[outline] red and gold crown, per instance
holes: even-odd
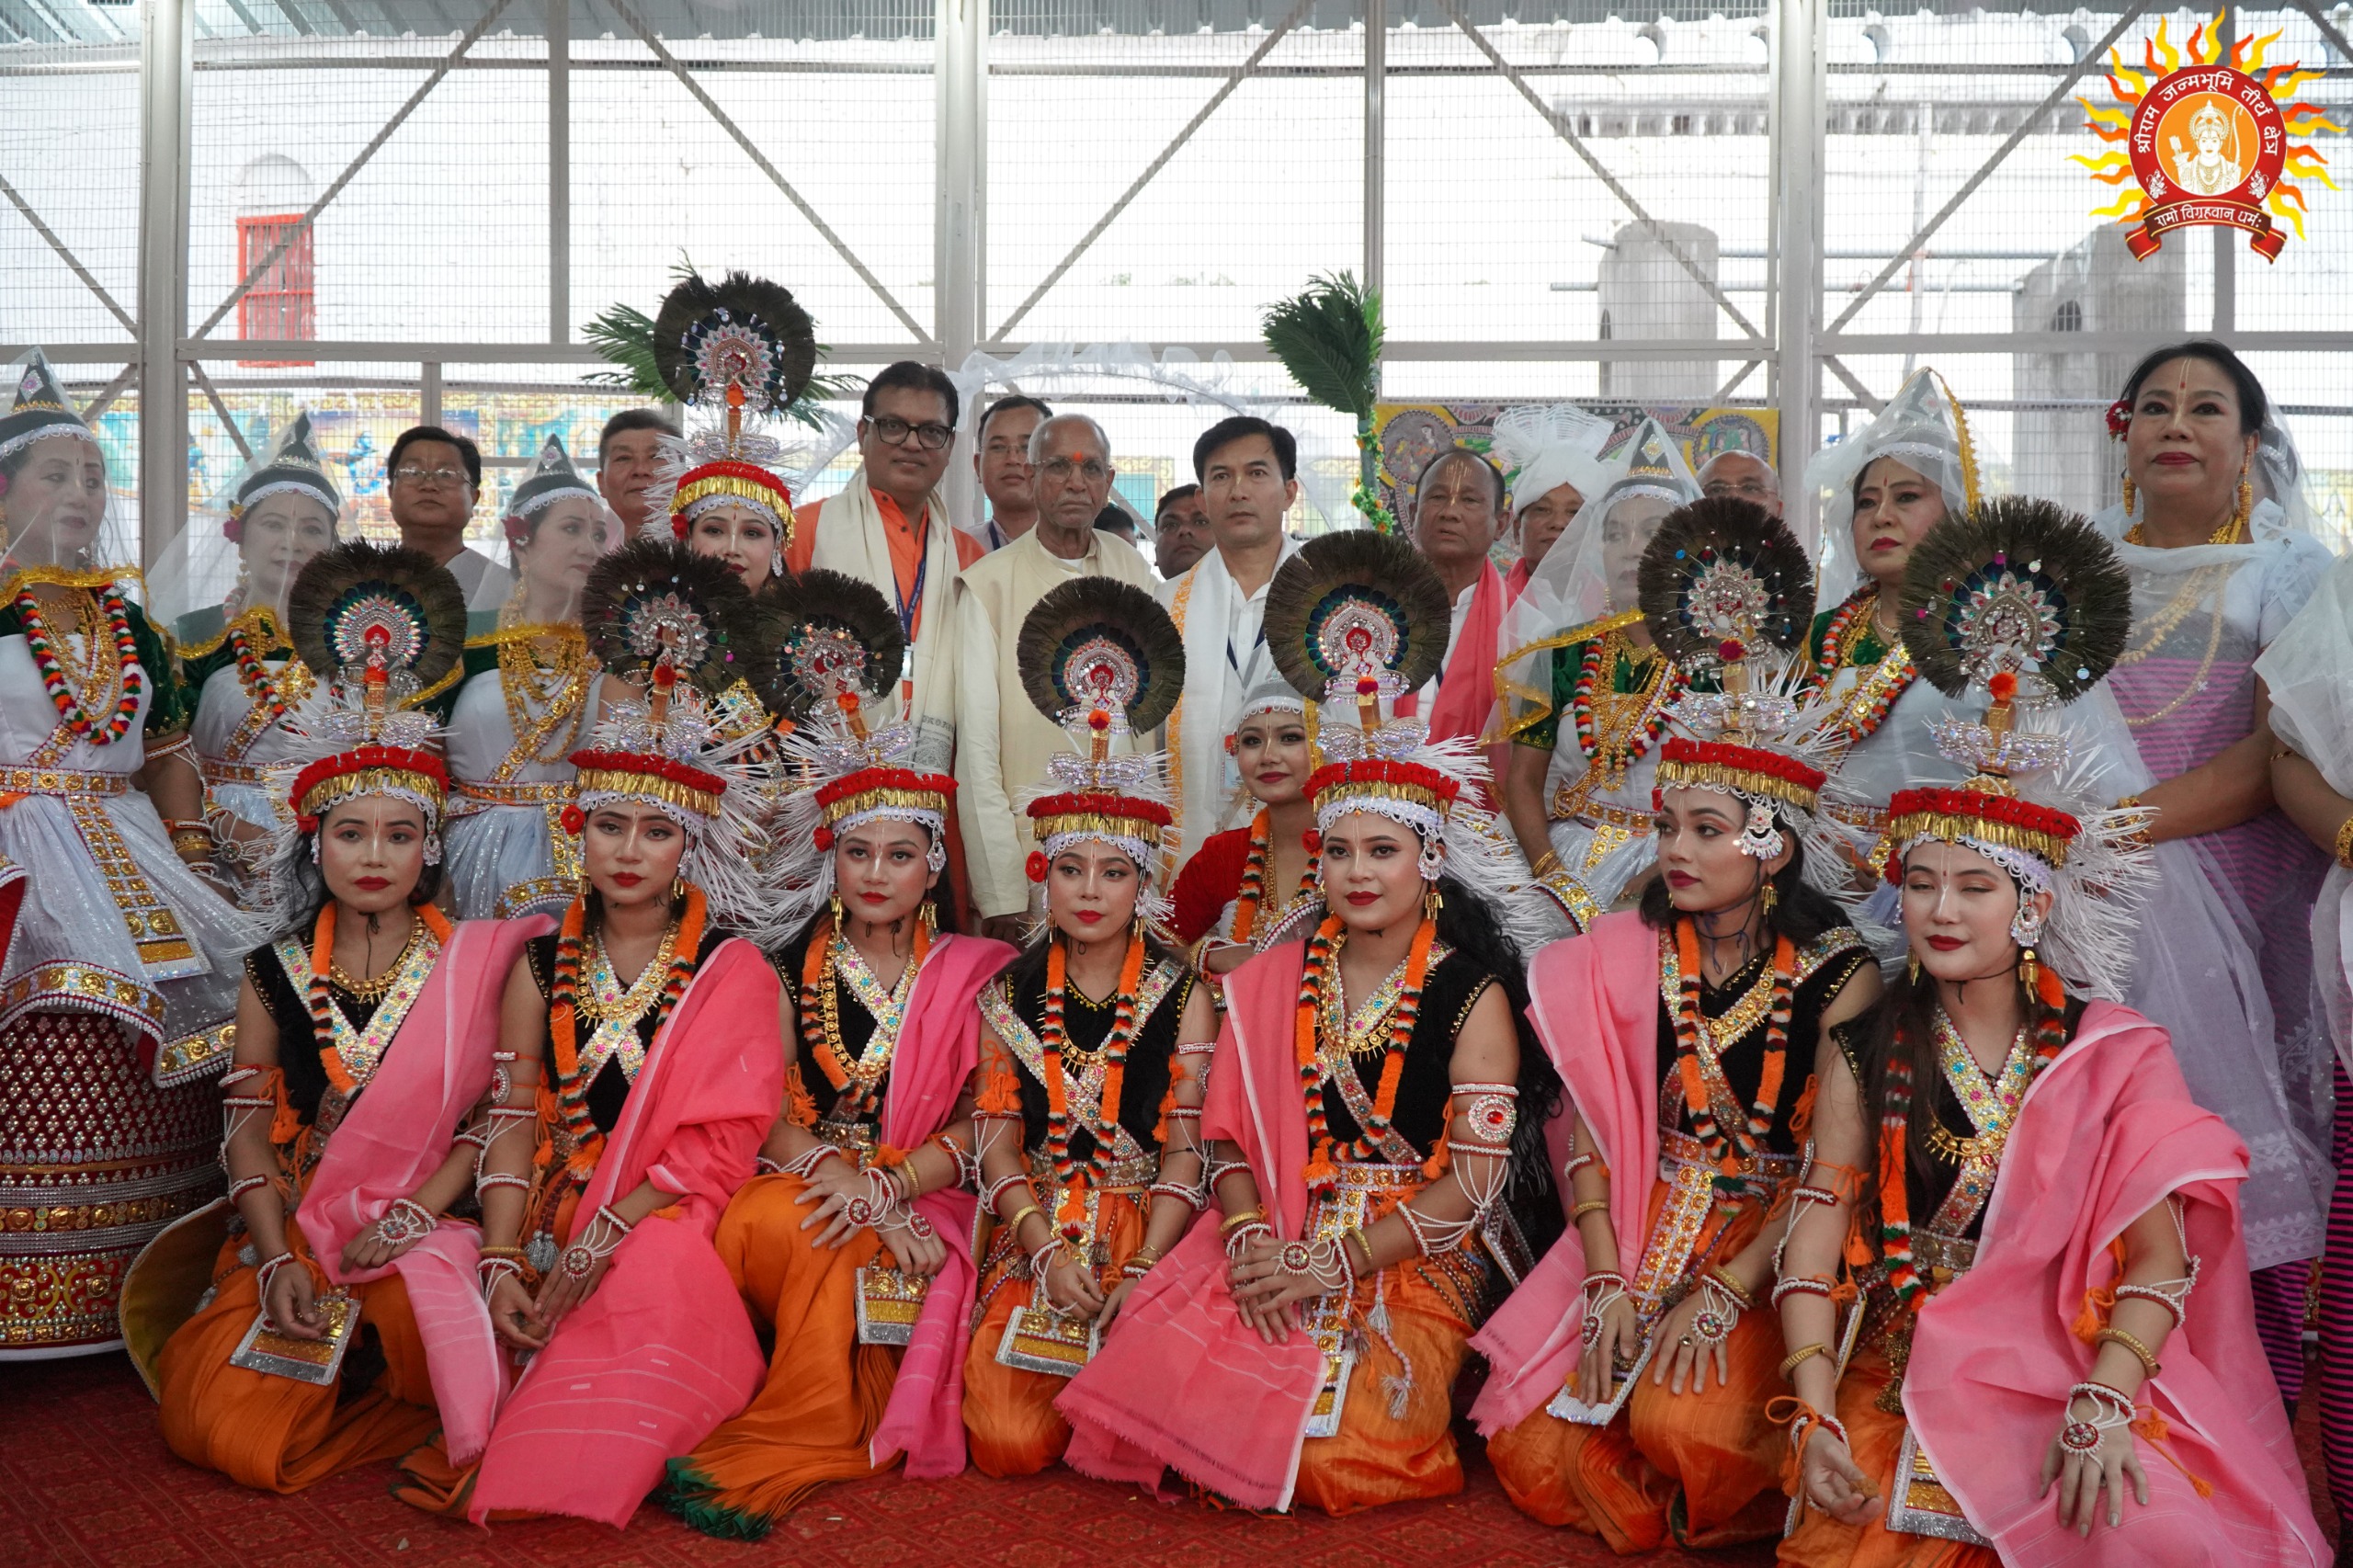
[[[1311,776],[1306,789],[1321,825],[1351,810],[1374,809],[1386,815],[1406,819],[1431,837],[1438,835],[1462,790],[1464,780],[1421,761],[1370,756],[1358,756],[1323,764]]]
[[[577,770],[577,803],[574,809],[584,813],[600,805],[624,799],[644,801],[663,808],[667,815],[683,813],[704,824],[718,814],[728,783],[722,776],[656,752],[637,752],[604,749],[584,749],[571,753],[568,759]]]
[[[756,462],[722,459],[696,464],[679,475],[669,506],[672,533],[680,541],[687,540],[693,517],[710,502],[747,505],[768,518],[779,530],[779,554],[792,540],[791,494],[781,479]]]
[[[918,822],[937,835],[942,832],[958,785],[953,776],[895,766],[871,766],[837,777],[818,787],[813,794],[823,820],[813,835],[817,849],[830,850],[837,835],[878,817],[892,817]]]
[[[1654,789],[1700,788],[1729,791],[1746,798],[1761,797],[1810,813],[1815,811],[1827,774],[1797,756],[1756,745],[1677,735],[1666,739],[1658,756]]]
[[[363,795],[382,794],[410,801],[427,810],[429,826],[439,819],[449,782],[444,762],[432,753],[410,747],[364,744],[317,758],[301,770],[290,791],[289,801],[302,833],[315,832],[322,817],[337,803]]]
[[[2007,781],[1982,775],[1968,786],[1912,789],[1897,792],[1889,801],[1888,840],[1900,851],[1889,858],[1884,876],[1893,884],[1903,881],[1903,854],[1920,842],[1932,839],[1986,846],[2027,856],[2053,870],[2066,865],[2070,848],[2084,828],[2078,816],[1989,787]],[[2048,875],[2029,881],[2047,886]]]

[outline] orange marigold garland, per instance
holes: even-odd
[[[1337,1162],[1361,1163],[1374,1159],[1381,1137],[1390,1131],[1407,1049],[1415,1024],[1436,933],[1435,923],[1425,915],[1415,932],[1391,1024],[1374,1103],[1366,1124],[1348,1144],[1336,1148],[1324,1108],[1324,1074],[1320,1047],[1319,1025],[1323,998],[1342,924],[1336,915],[1326,915],[1309,943],[1294,1020],[1295,1052],[1308,1129],[1310,1153],[1302,1176],[1312,1196],[1329,1193],[1337,1184]],[[1343,1060],[1334,1071],[1354,1071],[1353,1063]]]
[[[1051,939],[1048,957],[1047,984],[1039,1035],[1048,1107],[1046,1142],[1059,1190],[1054,1222],[1066,1241],[1078,1245],[1086,1243],[1086,1192],[1107,1173],[1117,1132],[1126,1056],[1137,1029],[1136,999],[1146,953],[1142,937],[1131,935],[1120,972],[1112,1028],[1100,1050],[1106,1069],[1093,1126],[1094,1144],[1085,1168],[1077,1165],[1070,1152],[1072,1126],[1063,1065],[1063,1052],[1068,1041],[1065,1016],[1067,988],[1066,950],[1059,935]]]
[[[837,1095],[849,1086],[849,1062],[837,1051],[835,1037],[824,1028],[823,1018],[824,989],[835,983],[830,954],[835,928],[832,915],[826,913],[813,928],[802,964],[799,1001],[800,1035],[804,1052],[816,1060],[818,1066]],[[919,971],[929,950],[929,930],[920,921],[916,926],[908,965]]]
[[[335,1044],[330,976],[339,906],[332,897],[323,906],[315,921],[311,950],[312,969],[305,998],[312,1020],[314,1040],[324,1041],[317,1052],[331,1085],[347,1098],[362,1087],[352,1079]],[[452,937],[452,926],[438,908],[428,903],[414,907],[414,914],[444,949]]]
[[[1680,983],[1675,1019],[1677,1072],[1695,1133],[1722,1174],[1714,1183],[1722,1190],[1745,1189],[1745,1173],[1767,1147],[1787,1069],[1788,1028],[1792,1009],[1792,985],[1796,963],[1794,944],[1785,936],[1777,937],[1772,968],[1772,988],[1766,1044],[1757,1094],[1748,1111],[1746,1129],[1733,1129],[1729,1139],[1714,1118],[1699,1056],[1701,970],[1695,921],[1687,916],[1676,921],[1675,937]]]
[[[567,1168],[584,1183],[591,1176],[603,1147],[603,1135],[597,1128],[587,1107],[588,1084],[581,1080],[576,1028],[576,1001],[585,937],[585,899],[575,898],[567,909],[559,934],[551,988],[551,1029],[560,1119],[574,1146]],[[702,890],[689,882],[670,970],[655,1008],[654,1028],[657,1033],[666,1021],[693,977],[707,915],[707,903]]]
[[[1269,810],[1262,808],[1253,820],[1234,915],[1228,939],[1240,944],[1251,940],[1265,897],[1267,869],[1271,860],[1271,821]],[[1317,884],[1316,869],[1312,852],[1309,864],[1293,896],[1294,900],[1313,890]]]

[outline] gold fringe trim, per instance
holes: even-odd
[[[720,795],[654,773],[585,767],[578,768],[576,782],[579,795],[617,794],[662,801],[708,819],[716,816],[720,809]]]
[[[1818,791],[1768,774],[1714,764],[1672,761],[1662,756],[1656,764],[1655,781],[1659,789],[1697,787],[1733,790],[1745,795],[1763,795],[1810,812],[1817,808]]]

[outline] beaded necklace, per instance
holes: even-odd
[[[1841,705],[1832,727],[1854,744],[1875,733],[1893,707],[1917,677],[1917,670],[1901,639],[1872,665]],[[1807,688],[1817,693],[1826,688],[1839,670],[1854,662],[1854,651],[1865,635],[1878,635],[1872,621],[1880,594],[1877,585],[1868,585],[1850,597],[1833,614],[1818,643]]]
[[[1094,1145],[1086,1166],[1080,1167],[1071,1154],[1072,1124],[1063,1056],[1069,1046],[1065,1017],[1068,987],[1066,949],[1059,934],[1050,938],[1046,987],[1039,1039],[1048,1106],[1046,1144],[1059,1192],[1054,1221],[1065,1240],[1076,1245],[1086,1243],[1086,1191],[1108,1172],[1118,1132],[1125,1060],[1138,1027],[1136,998],[1145,958],[1145,944],[1140,935],[1131,935],[1118,983],[1113,1027],[1098,1051],[1105,1068],[1093,1125]]]
[[[918,922],[909,959],[895,986],[885,992],[860,954],[828,917],[812,936],[803,962],[799,1006],[801,1040],[811,1043],[818,1066],[838,1096],[832,1119],[845,1120],[868,1114],[876,1108],[904,1021],[905,1006],[930,945],[928,927]],[[853,1060],[841,1033],[839,1003],[834,982],[837,976],[873,1019],[873,1029],[862,1051]]]
[[[119,684],[119,695],[113,713],[101,727],[85,709],[81,696],[73,689],[42,613],[40,599],[28,587],[19,587],[15,599],[26,639],[48,694],[67,731],[97,746],[120,740],[135,723],[147,676],[139,660],[127,602],[112,583],[95,590],[114,642],[115,665],[107,684]],[[95,689],[103,662],[95,633],[92,637],[91,687]]]
[[[1746,1129],[1732,1128],[1729,1139],[1714,1115],[1699,1052],[1709,1033],[1699,1005],[1703,974],[1695,920],[1687,916],[1677,919],[1674,930],[1674,1025],[1677,1046],[1677,1071],[1694,1132],[1722,1174],[1714,1182],[1719,1188],[1745,1187],[1745,1172],[1752,1171],[1768,1143],[1786,1072],[1789,1023],[1792,1008],[1792,981],[1796,965],[1795,947],[1787,936],[1776,937],[1764,1058],[1757,1092],[1747,1114]],[[1717,1052],[1712,1040],[1707,1040],[1711,1056]]]
[[[1262,807],[1253,820],[1235,913],[1229,939],[1236,944],[1250,941],[1265,895],[1267,875],[1271,858],[1271,812]],[[1319,884],[1312,848],[1309,862],[1289,903],[1280,906],[1278,913],[1316,892]]]
[[[575,898],[567,909],[559,935],[551,985],[551,1040],[556,1068],[560,1119],[574,1146],[567,1168],[584,1182],[593,1172],[604,1142],[587,1107],[587,1093],[594,1075],[583,1073],[577,1029],[578,1016],[585,1011],[600,1023],[611,1016],[609,1002],[593,1001],[584,1009],[579,993],[583,953],[586,943],[585,898]],[[705,894],[689,882],[684,910],[664,937],[670,958],[656,1003],[654,1032],[657,1039],[695,972],[707,912]],[[634,995],[648,976],[661,971],[651,961],[629,992]],[[641,1005],[629,1019],[631,1029],[645,1009]]]
[[[242,624],[233,624],[227,635],[240,685],[249,701],[267,713],[259,728],[265,728],[282,720],[292,706],[306,697],[313,684],[307,669],[299,659],[289,658],[283,676],[274,676]]]
[[[1322,1039],[1326,987],[1338,990],[1334,964],[1345,940],[1345,929],[1337,915],[1327,915],[1309,942],[1294,1017],[1295,1061],[1307,1119],[1310,1153],[1302,1176],[1312,1196],[1328,1194],[1337,1186],[1337,1162],[1370,1162],[1392,1125],[1407,1050],[1417,1018],[1436,934],[1435,922],[1426,915],[1419,923],[1399,978],[1393,1009],[1390,1011],[1385,1052],[1373,1106],[1356,1139],[1336,1148],[1324,1109],[1324,1085],[1331,1071],[1355,1071],[1344,1040],[1337,1066],[1327,1067]]]
[[[1649,664],[1650,673],[1634,692],[1620,695],[1620,700],[1628,705],[1640,704],[1640,718],[1613,735],[1599,734],[1595,715],[1594,694],[1607,666],[1613,680],[1617,654],[1631,658],[1632,648],[1622,630],[1639,618],[1639,612],[1631,612],[1603,623],[1586,642],[1570,702],[1574,732],[1583,753],[1603,771],[1611,788],[1617,787],[1664,731],[1667,706],[1685,683],[1674,663],[1654,653]]]
[[[410,937],[387,970],[373,982],[353,983],[332,960],[339,905],[330,898],[314,921],[305,999],[310,1013],[320,1060],[331,1085],[347,1099],[371,1080],[387,1046],[429,977],[434,962],[451,937],[450,923],[430,903],[416,906]],[[358,1001],[379,1004],[365,1028],[354,1029],[331,994],[338,983]]]

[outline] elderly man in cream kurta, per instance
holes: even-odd
[[[1070,414],[1046,420],[1031,435],[1030,448],[1038,509],[1029,531],[964,568],[955,585],[958,809],[973,903],[993,935],[1012,935],[1028,907],[1030,887],[1025,869],[1030,835],[1015,799],[1043,781],[1049,758],[1071,744],[1060,730],[1038,711],[1026,695],[1015,657],[1023,619],[1046,594],[1074,576],[1105,575],[1150,590],[1154,576],[1134,547],[1094,528],[1093,519],[1105,505],[1113,477],[1107,439],[1093,419]]]

